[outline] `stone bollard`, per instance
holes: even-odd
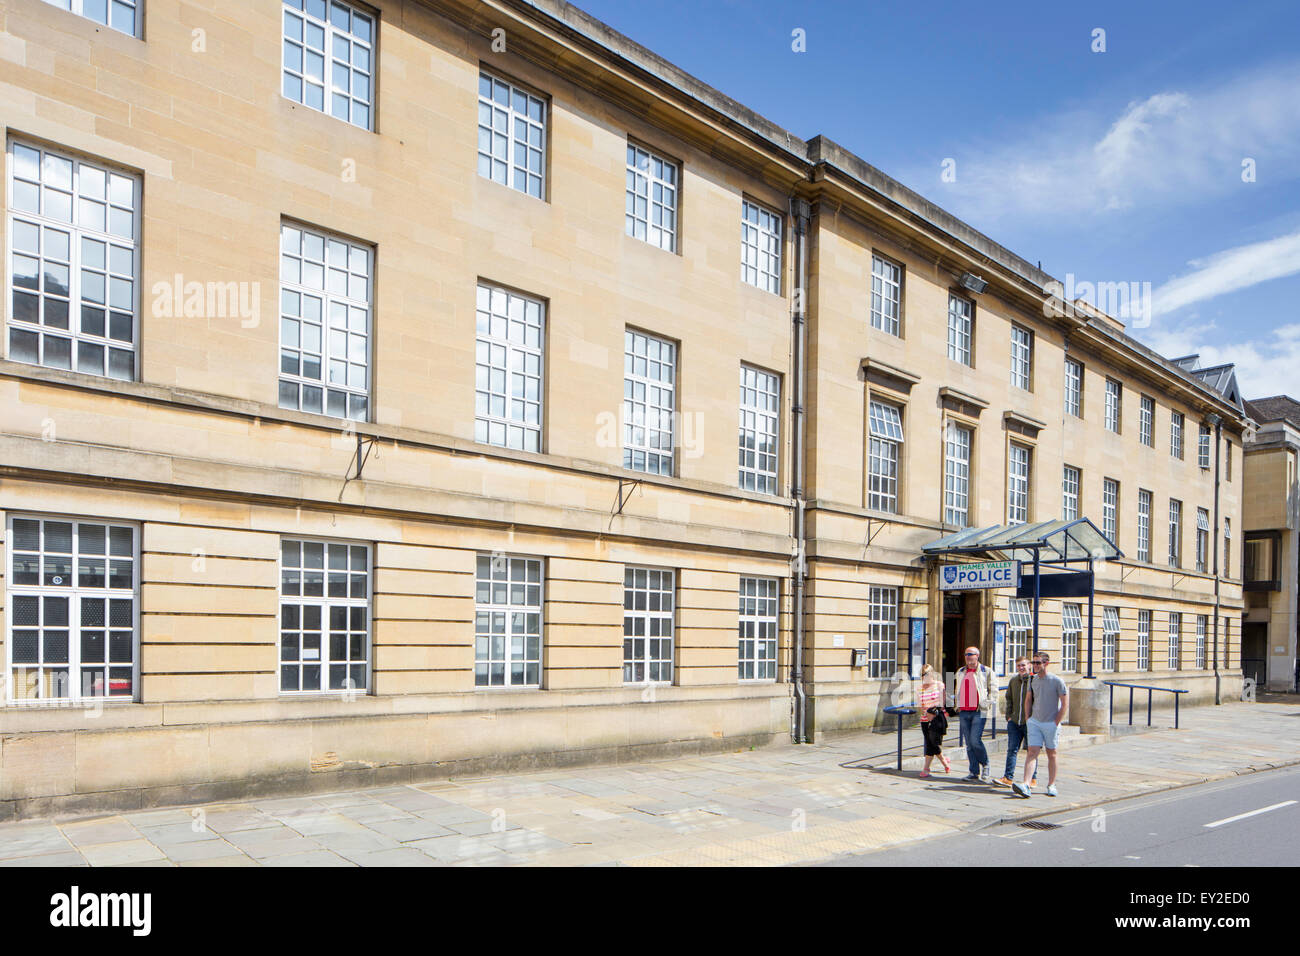
[[[1096,678],[1083,678],[1074,684],[1069,691],[1070,696],[1068,722],[1080,727],[1080,732],[1086,734],[1109,734],[1109,687]]]

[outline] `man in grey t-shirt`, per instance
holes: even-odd
[[[1030,781],[1037,768],[1037,758],[1040,750],[1046,750],[1049,764],[1049,782],[1046,793],[1050,796],[1056,797],[1057,751],[1060,724],[1068,712],[1068,693],[1065,683],[1059,676],[1048,673],[1050,658],[1048,652],[1036,652],[1031,662],[1032,676],[1030,681],[1026,705],[1028,712],[1027,727],[1028,756],[1025,763],[1023,781],[1012,785],[1014,792],[1025,799],[1031,796]]]

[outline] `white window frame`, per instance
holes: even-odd
[[[1107,430],[1117,434],[1120,433],[1122,410],[1122,383],[1115,379],[1107,377],[1105,381],[1104,425]]]
[[[1062,641],[1061,668],[1064,672],[1077,673],[1079,669],[1079,647],[1083,630],[1081,605],[1076,603],[1062,603]]]
[[[1169,669],[1176,670],[1181,669],[1181,612],[1170,611],[1169,616],[1168,631],[1167,664]]]
[[[972,301],[955,293],[950,291],[948,307],[948,358],[973,368],[973,321],[974,305]]]
[[[1208,509],[1198,507],[1197,512],[1196,559],[1196,572],[1201,573],[1208,573],[1209,569],[1210,521]]]
[[[738,451],[738,486],[742,489],[773,495],[779,493],[777,484],[780,410],[780,378],[775,374],[743,363],[740,367]]]
[[[677,407],[675,391],[677,359],[677,345],[671,341],[633,329],[625,329],[625,367],[623,417],[623,468],[651,474],[674,475]]]
[[[546,303],[541,300],[481,281],[476,290],[475,393],[475,442],[539,453],[543,450],[545,379]]]
[[[1078,417],[1082,417],[1082,395],[1084,368],[1082,363],[1073,359],[1065,358],[1065,369],[1064,408],[1066,413]]]
[[[870,324],[874,328],[895,336],[901,336],[901,304],[902,266],[880,255],[873,254],[872,261]]]
[[[1171,446],[1171,456],[1180,460],[1184,459],[1184,445],[1183,441],[1184,415],[1179,412],[1171,412],[1171,430],[1170,434]]]
[[[945,436],[944,523],[962,528],[969,526],[971,455],[974,438],[974,430],[951,419],[946,422]]]
[[[1147,671],[1151,670],[1150,644],[1151,634],[1152,612],[1148,610],[1139,610],[1137,621],[1137,649],[1136,666],[1138,670]]]
[[[1008,524],[1025,523],[1029,521],[1030,511],[1030,496],[1032,465],[1032,448],[1012,442],[1008,444],[1007,465],[1007,496],[1006,519]]]
[[[629,141],[627,148],[625,204],[625,228],[626,234],[669,252],[677,252],[678,212],[679,208],[681,172],[680,164]]]
[[[872,397],[869,402],[868,493],[868,508],[889,513],[898,513],[902,449],[904,441],[902,407],[893,403],[879,400]]]
[[[675,643],[675,570],[637,566],[626,566],[625,570],[624,601],[623,684],[670,684],[673,678]],[[641,654],[637,653],[636,641],[642,641]],[[652,641],[660,641],[657,654]],[[667,640],[666,655],[663,642]]]
[[[867,669],[866,677],[873,679],[889,678],[897,670],[898,640],[899,588],[870,585],[868,598]]]
[[[1102,651],[1101,670],[1113,672],[1117,670],[1118,648],[1121,629],[1119,607],[1107,606],[1102,608],[1103,613],[1102,618]]]
[[[777,674],[779,594],[779,578],[741,576],[739,581],[738,596],[738,681],[774,683]]]
[[[281,535],[278,560],[279,630],[276,674],[280,697],[351,695],[369,695],[372,684],[373,649],[373,615],[372,604],[374,572],[373,551],[370,545],[361,541],[290,535]],[[288,627],[285,612],[286,605],[295,605],[304,610],[309,607],[319,608],[320,614],[318,657],[305,657],[306,647],[300,637],[308,632],[303,613],[297,627]],[[337,607],[347,611],[347,655],[337,661],[332,654],[330,612]],[[315,569],[307,567],[305,545],[322,545],[322,594],[307,595],[306,571]],[[364,684],[356,684],[358,662],[351,654],[354,609],[361,609],[366,617],[362,647],[364,659],[360,663]],[[364,597],[353,596],[353,581],[358,572],[352,565],[353,549],[362,549],[365,558],[364,581]],[[312,660],[319,667],[320,684],[319,688],[303,688],[306,667]],[[331,571],[344,574],[348,595],[329,595]],[[300,636],[296,659],[285,658],[285,636],[286,632],[298,632]],[[346,548],[347,568],[330,568],[331,546]],[[299,544],[300,562],[296,568],[285,564],[286,545]],[[285,667],[298,667],[298,689],[284,689]],[[331,666],[345,666],[344,687],[331,687]],[[296,570],[299,574],[299,594],[285,593],[285,578]]]
[[[5,329],[3,353],[9,360],[131,382],[138,379],[141,303],[141,178],[100,160],[10,136],[7,143],[7,248],[5,252]],[[17,318],[15,303],[18,295],[36,299],[36,321]],[[18,263],[36,262],[35,288],[17,286]],[[19,336],[36,336],[36,359],[20,358],[14,344]],[[66,329],[46,322],[51,307],[66,302]],[[51,343],[67,343],[67,364],[47,362]],[[100,311],[103,332],[83,331],[83,319]],[[19,170],[19,156],[36,152],[36,173]],[[34,187],[38,213],[19,208],[19,193],[26,199]],[[67,236],[67,253],[49,249],[53,236]],[[38,233],[39,252],[30,253],[30,238],[19,240],[19,232],[28,237],[33,230]],[[124,319],[129,322],[129,340],[112,336]],[[99,352],[98,368],[84,367],[83,348],[87,358]],[[46,280],[66,270],[65,284],[52,286]],[[50,171],[67,166],[66,183]],[[98,246],[103,257],[102,266],[88,250]],[[102,213],[102,226],[86,220]],[[66,202],[68,219],[60,218]],[[122,365],[129,355],[129,370]]]
[[[1209,470],[1211,466],[1211,444],[1212,434],[1209,425],[1201,423],[1198,430],[1198,465],[1201,469]]]
[[[280,258],[279,407],[357,421],[369,421],[372,406],[371,387],[373,352],[373,293],[376,258],[375,247],[297,221],[283,220],[281,224]],[[319,390],[320,408],[307,407],[308,390]],[[320,326],[318,348],[308,348],[314,326]],[[308,302],[319,300],[319,322],[312,319]],[[308,374],[312,357],[319,358],[319,378]],[[297,371],[288,371],[288,363],[295,361],[292,353],[297,353]],[[336,398],[343,403],[342,413],[330,407]],[[294,404],[287,399],[287,389],[293,388]],[[305,278],[319,274],[318,286]],[[342,385],[334,377],[341,372],[345,376]],[[320,258],[312,247],[320,242]],[[298,346],[291,344],[296,334]]]
[[[1063,520],[1076,520],[1079,516],[1079,501],[1081,481],[1081,470],[1072,466],[1063,465],[1063,483],[1062,516]]]
[[[1169,502],[1169,566],[1181,569],[1181,507],[1182,503],[1180,500],[1171,498]]]
[[[379,17],[374,13],[342,0],[282,0],[281,47],[281,95],[293,102],[369,131],[374,130],[375,108],[376,45]],[[319,78],[308,70],[312,56],[321,59]],[[320,106],[309,101],[308,88],[320,88]],[[355,31],[352,25],[359,21],[367,24],[367,36]],[[354,95],[359,77],[364,79],[364,94]],[[347,26],[337,23],[337,10],[345,11]],[[347,116],[335,112],[340,99],[345,103]],[[340,42],[346,46],[347,59],[338,58]],[[320,33],[321,46],[316,47],[308,37]],[[337,84],[340,69],[346,76],[346,87]],[[355,118],[359,110],[364,110],[363,122]],[[292,65],[295,55],[298,59],[297,69]],[[292,93],[295,83],[298,88],[298,96]]]
[[[1027,656],[1032,629],[1032,616],[1031,599],[1010,598],[1009,603],[1006,654],[1006,660],[1013,661],[1020,656]]]
[[[140,653],[141,529],[137,523],[110,519],[41,513],[9,512],[5,517],[5,604],[3,637],[5,646],[5,685],[2,699],[7,706],[36,707],[72,703],[138,701],[140,696]],[[82,663],[82,626],[83,600],[104,600],[105,606],[103,667],[105,690],[111,691],[115,670],[130,669],[131,692],[127,694],[81,694],[81,670],[98,665]],[[47,630],[67,630],[67,661],[43,662],[46,649],[45,605],[48,598],[67,598],[67,627],[54,627]],[[19,554],[13,525],[17,521],[38,521],[38,551],[23,549],[22,554],[37,556],[38,584],[18,583],[14,560]],[[127,630],[125,626],[111,626],[112,601],[131,601],[131,664],[111,661],[112,646],[111,631]],[[16,630],[37,630],[37,662],[14,663],[15,637]],[[46,551],[46,523],[71,524],[70,553]],[[69,585],[46,583],[46,555],[66,558],[73,579]],[[82,525],[105,528],[105,543],[103,556],[81,551]],[[38,622],[34,627],[18,625],[16,607],[18,598],[37,598]],[[105,586],[80,585],[86,559],[104,561]],[[109,588],[112,561],[130,560],[131,582],[129,588]],[[46,688],[45,672],[67,670],[66,693],[58,696],[39,696]],[[15,671],[36,669],[36,697],[16,696],[19,683]],[[130,556],[112,554],[111,535],[114,528],[131,532]]]
[[[1113,542],[1118,544],[1118,503],[1120,494],[1119,481],[1106,477],[1103,482],[1103,533]]]
[[[1208,626],[1208,615],[1198,613],[1196,620],[1195,669],[1206,669],[1206,642]]]
[[[480,68],[478,85],[477,168],[479,176],[545,201],[547,172],[546,165],[548,105],[546,100],[513,82]]]
[[[474,681],[475,689],[497,689],[540,688],[543,674],[545,581],[542,558],[494,553],[477,553],[475,570]]]
[[[1224,553],[1223,562],[1221,567],[1222,575],[1226,578],[1232,578],[1231,551],[1231,520],[1229,516],[1224,516]]]
[[[1011,385],[1027,391],[1031,389],[1032,379],[1033,332],[1013,323],[1011,327]]]
[[[123,34],[136,38],[141,37],[142,23],[142,0],[102,0],[98,3],[93,0],[44,0],[51,5],[112,29]],[[124,29],[119,22],[113,22],[119,10],[131,11],[131,30]],[[105,19],[99,19],[86,10],[93,8],[96,13],[102,5]]]
[[[1139,489],[1138,496],[1137,521],[1137,560],[1152,563],[1151,550],[1151,509],[1153,501],[1153,493],[1145,489]]]
[[[781,295],[783,250],[783,218],[781,214],[765,206],[747,199],[742,199],[741,247],[741,279],[746,283],[776,295]]]
[[[1141,444],[1154,448],[1154,398],[1143,394],[1140,398],[1139,423],[1139,436]]]

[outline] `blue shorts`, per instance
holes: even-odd
[[[1041,747],[1048,750],[1053,750],[1057,749],[1059,733],[1059,725],[1052,721],[1038,721],[1031,717],[1027,722],[1027,737],[1028,745],[1032,747]]]

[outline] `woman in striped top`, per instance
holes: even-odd
[[[945,687],[930,663],[923,666],[922,683],[918,697],[918,705],[925,748],[924,767],[920,774],[921,778],[929,777],[932,759],[937,756],[943,766],[943,772],[948,773],[951,768],[950,761],[943,755],[941,746],[944,733],[946,729],[946,720],[935,723],[934,716],[929,711],[933,708],[940,708],[944,707]]]

